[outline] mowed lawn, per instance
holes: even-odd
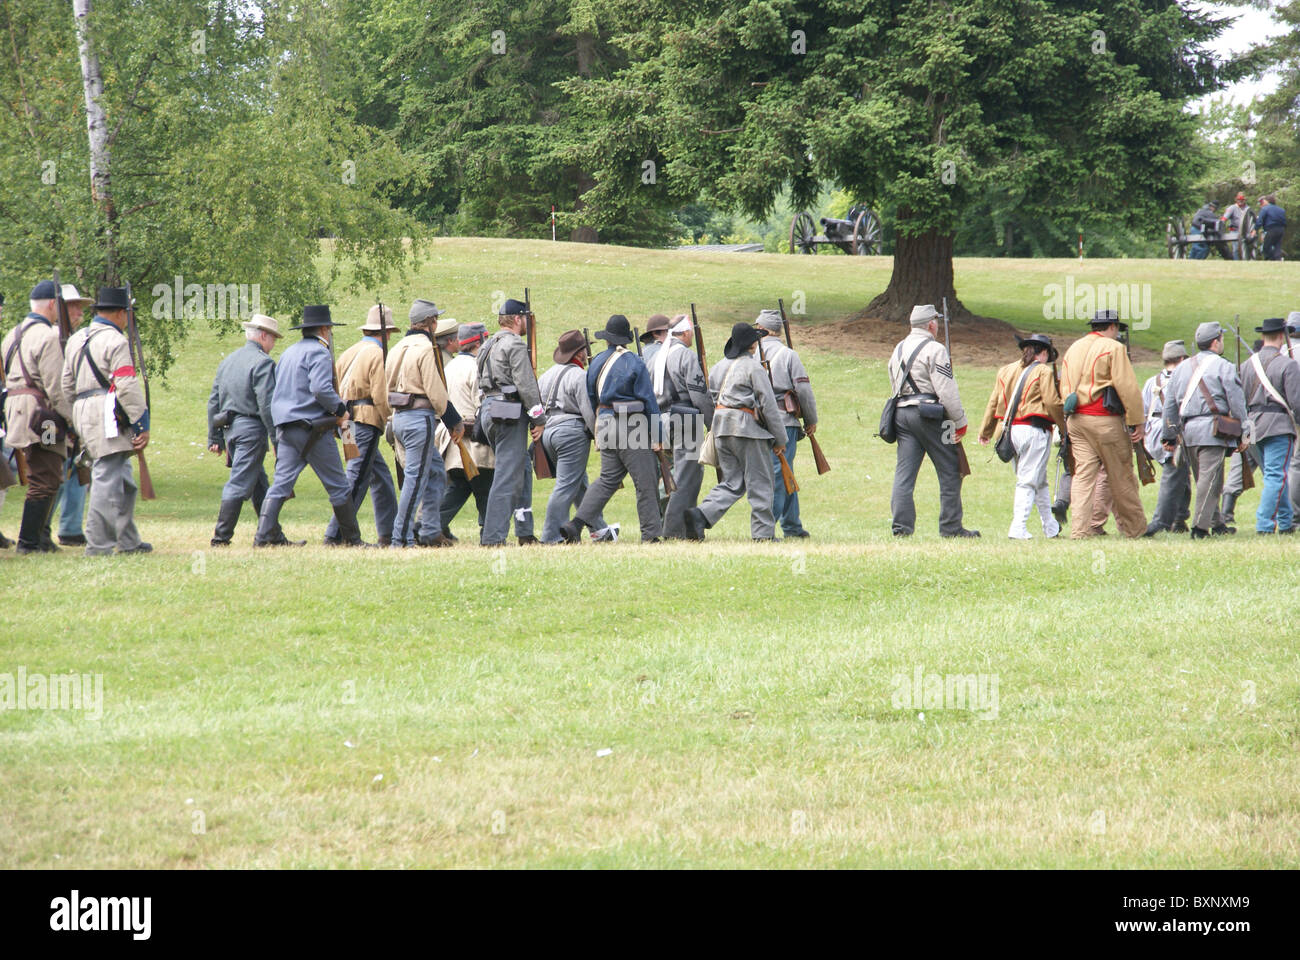
[[[137,511],[155,554],[107,561],[0,554],[0,675],[102,674],[104,710],[0,710],[0,867],[437,866],[1296,866],[1300,859],[1300,681],[1295,622],[1296,543],[1250,533],[1257,492],[1242,496],[1236,537],[1192,545],[1185,537],[1125,540],[1008,542],[1012,469],[972,443],[965,512],[984,539],[957,545],[937,538],[936,482],[927,466],[918,485],[918,536],[901,544],[888,535],[893,449],[872,437],[887,387],[880,359],[808,351],[805,357],[822,403],[822,441],[834,471],[818,478],[804,446],[796,460],[810,542],[752,545],[743,502],[699,545],[639,546],[630,489],[606,509],[627,538],[613,547],[474,548],[470,512],[453,526],[464,542],[453,551],[252,551],[248,508],[231,550],[207,548],[224,470],[203,448],[203,407],[217,360],[240,340],[199,331],[154,391],[156,426],[150,461],[160,498]],[[381,291],[387,304],[426,295],[463,320],[487,320],[493,293],[532,290],[546,350],[562,330],[698,303],[712,360],[731,323],[803,290],[809,323],[848,318],[888,282],[887,259],[686,254],[533,242],[438,240],[417,278]],[[1135,336],[1145,346],[1190,333],[1200,319],[1259,319],[1300,306],[1300,278],[1293,264],[959,260],[957,285],[968,307],[1026,328],[1079,329],[1041,318],[1047,283],[1151,283],[1153,325]],[[310,474],[282,515],[289,535],[319,541],[329,508]],[[916,676],[924,686],[969,677],[984,699],[910,702]],[[957,368],[970,416],[981,413],[993,371]],[[366,299],[339,295],[340,345],[353,342]],[[16,536],[20,491],[10,491],[0,528]],[[539,517],[551,483],[535,487]]]

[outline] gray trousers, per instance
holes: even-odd
[[[769,539],[775,537],[775,518],[773,506],[775,484],[771,466],[772,458],[772,442],[765,439],[719,435],[715,437],[716,451],[723,479],[707,494],[699,508],[712,527],[743,494],[747,497],[751,510],[751,536],[756,539]]]
[[[598,530],[603,524],[602,511],[626,476],[630,475],[636,492],[637,508],[642,540],[647,541],[662,537],[662,524],[658,500],[658,486],[659,474],[657,457],[653,451],[646,448],[609,448],[601,450],[601,465],[599,477],[588,489],[576,512],[576,518],[588,526]]]
[[[436,416],[432,410],[405,410],[394,413],[393,422],[395,436],[405,452],[406,467],[403,484],[391,532],[393,547],[415,546],[419,537],[432,538],[441,532],[441,504],[446,485],[446,474],[443,460],[435,442]]]
[[[528,454],[529,422],[525,417],[501,423],[493,423],[490,418],[491,402],[484,402],[479,413],[481,427],[487,435],[495,456],[495,468],[480,536],[480,545],[496,545],[504,543],[509,534],[511,516],[515,516],[515,532],[518,537],[533,536],[532,503],[532,464]]]
[[[590,452],[591,439],[582,420],[574,419],[547,425],[542,440],[543,446],[555,462],[555,484],[547,504],[541,539],[543,543],[560,543],[563,539],[559,528],[570,519],[570,509],[581,502],[589,487],[586,469]],[[592,526],[595,530],[606,526],[603,516],[598,513]]]
[[[310,429],[298,426],[283,425],[278,428],[274,476],[266,500],[286,501],[293,491],[298,477],[307,466],[311,467],[324,486],[331,504],[337,506],[348,502],[348,485],[333,432],[329,430],[315,442],[305,458],[302,453],[311,435]]]
[[[1192,526],[1208,531],[1221,523],[1220,498],[1224,484],[1225,468],[1224,464],[1226,448],[1220,445],[1185,447],[1184,453],[1196,484],[1196,502]]]
[[[377,534],[381,537],[391,537],[397,510],[397,495],[392,476],[380,450],[383,430],[368,424],[353,423],[353,432],[361,455],[347,463],[346,475],[350,491],[355,488],[363,470],[370,461],[370,476],[366,489],[361,489],[355,503],[358,509],[364,500],[367,488],[371,495],[374,510]],[[325,536],[330,539],[338,538],[338,522],[334,517],[328,525]]]
[[[696,438],[702,434],[703,417],[698,417],[697,422],[699,430],[688,427],[684,430],[680,423],[670,421],[673,469],[672,473],[676,489],[669,497],[664,514],[663,528],[665,538],[685,538],[687,534],[684,521],[686,510],[697,505],[703,479],[703,469],[698,460],[699,441],[688,442],[684,434],[690,431]]]
[[[786,536],[797,536],[804,532],[801,520],[798,491],[786,494],[779,458],[773,453],[770,458],[774,476],[774,512]],[[785,451],[787,462],[793,467],[797,452],[797,444],[801,434],[800,427],[785,426],[786,440]]]
[[[1157,503],[1152,522],[1167,530],[1179,523],[1186,523],[1190,514],[1191,492],[1191,478],[1187,457],[1183,455],[1178,457],[1178,462],[1176,466],[1171,458],[1162,464]]]
[[[264,459],[268,449],[268,436],[263,422],[257,417],[239,415],[224,432],[224,442],[231,460],[230,475],[222,491],[222,500],[245,500],[252,499],[259,508],[269,485],[264,466]]]
[[[915,406],[897,409],[896,419],[898,452],[891,501],[892,527],[894,534],[910,534],[914,532],[916,517],[913,495],[916,480],[923,458],[928,455],[936,470],[940,493],[939,529],[942,535],[958,534],[962,528],[961,478],[955,444],[944,442],[943,421],[923,419]]]
[[[131,467],[132,452],[121,452],[106,455],[95,460],[92,466],[92,475],[85,532],[87,543],[85,551],[86,556],[109,555],[116,551],[133,550],[141,541],[133,516],[137,490]]]

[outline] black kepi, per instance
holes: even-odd
[[[723,352],[725,358],[734,360],[747,352],[749,348],[760,340],[765,333],[746,321],[734,324],[731,336],[724,345]]]
[[[338,326],[345,326],[346,324],[334,322],[331,318],[329,305],[309,305],[304,307],[302,322],[289,329],[301,329]]]

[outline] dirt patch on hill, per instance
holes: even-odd
[[[805,343],[821,350],[887,361],[898,342],[907,334],[906,326],[895,322],[888,322],[869,316],[864,312],[846,320],[827,323],[792,322],[796,343]],[[975,317],[951,325],[950,336],[954,362],[959,366],[996,367],[1011,361],[1017,354],[1015,341],[1018,336],[1034,331],[1020,331],[1004,321],[988,317]],[[1158,362],[1160,353],[1134,345],[1132,352],[1135,363]],[[1054,342],[1062,354],[1078,337],[1057,335]]]

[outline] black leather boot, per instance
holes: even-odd
[[[371,547],[375,545],[363,541],[360,532],[356,517],[356,512],[351,503],[350,502],[334,506],[334,515],[338,523],[338,538],[342,546],[359,547]]]
[[[50,500],[25,500],[16,549],[17,554],[48,552],[42,542],[44,524],[52,503]],[[52,543],[49,548],[54,549]]]
[[[242,509],[243,500],[239,499],[222,500],[220,505],[218,518],[212,539],[210,543],[212,547],[226,546],[230,544]]]
[[[279,546],[304,546],[306,541],[289,541],[285,536],[280,526],[278,519],[284,500],[267,498],[264,502],[254,540],[254,547]]]
[[[61,549],[54,543],[51,519],[56,503],[55,498],[45,501],[46,507],[41,526],[40,543],[42,552],[57,552]]]

